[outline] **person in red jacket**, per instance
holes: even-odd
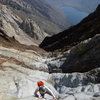
[[[38,93],[38,91],[43,99],[46,93],[47,94],[48,94],[52,96],[53,98],[53,100],[57,100],[55,96],[51,90],[46,86],[45,86],[43,81],[38,81],[40,82],[37,82],[38,87],[35,91],[34,93],[35,97],[39,97]]]

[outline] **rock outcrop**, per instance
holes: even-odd
[[[56,68],[60,68],[60,70],[59,71],[67,73],[65,72],[86,72],[92,69],[96,68],[100,66],[100,34],[97,34],[97,35],[92,38],[91,38],[87,40],[85,40],[77,45],[73,47],[69,50],[64,52],[62,52],[58,54],[58,52],[53,53],[55,54],[55,56],[49,59],[48,60],[47,62],[50,69],[50,72],[53,72],[53,68],[55,70]]]
[[[34,37],[34,40],[38,41],[38,39],[41,43],[43,39],[47,36],[49,35],[46,33],[41,29],[40,28],[36,23],[29,19],[27,19],[23,21],[20,26],[21,28],[22,30],[23,28],[23,32],[24,30],[27,34],[28,35],[32,37],[33,39]]]
[[[57,73],[59,74],[53,74],[53,78],[54,78],[56,84],[55,87],[59,92],[63,98],[64,95],[68,95],[67,96],[64,100],[70,100],[68,99],[73,100],[97,100],[95,99],[99,100],[100,98],[100,77],[99,79],[100,72],[100,68],[96,68],[98,69],[95,69],[85,73],[79,73],[63,74]],[[68,96],[69,95],[71,96]]]

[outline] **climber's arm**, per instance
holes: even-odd
[[[37,94],[39,90],[37,89],[39,88],[37,88],[34,93],[35,98],[36,97],[39,97],[39,95]]]
[[[52,96],[53,96],[54,99],[55,97],[55,96],[51,90],[46,86],[45,86],[47,90],[46,93]]]

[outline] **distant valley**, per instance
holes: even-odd
[[[94,11],[98,5],[99,3],[100,5],[100,0],[44,0],[51,4],[59,8],[60,7],[66,6],[70,6],[78,9],[82,11],[90,13]]]
[[[99,3],[100,5],[100,0],[46,0],[48,3],[56,7],[63,12],[64,12],[67,18],[69,23],[73,25],[78,24],[81,20],[87,16],[88,16],[88,14],[94,11],[98,5]],[[90,3],[91,1],[91,5]]]
[[[65,14],[70,24],[74,25],[79,23],[81,20],[87,16],[88,16],[88,13],[86,12],[81,11],[73,7],[67,6],[63,6],[65,7],[61,7],[61,9]]]

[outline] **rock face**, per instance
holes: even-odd
[[[91,14],[87,17],[81,22],[75,26],[72,27],[67,30],[64,31],[58,34],[51,37],[46,37],[42,43],[40,44],[40,48],[41,47],[46,50],[48,51],[52,51],[66,47],[64,48],[70,48],[68,47],[73,46],[75,45],[81,41],[85,40],[94,36],[95,35],[100,33],[100,27],[99,29],[100,25],[100,5],[99,5],[96,10],[96,11]]]
[[[100,66],[100,34],[97,34],[97,35],[92,38],[91,38],[87,40],[85,40],[77,45],[73,47],[69,50],[68,51],[64,51],[58,54],[58,53],[56,50],[52,58],[48,59],[48,61],[47,62],[50,69],[50,72],[53,72],[53,68],[55,71],[55,68],[60,68],[61,70],[58,71],[66,72],[64,73],[69,72],[86,72],[92,69],[96,68]]]
[[[10,67],[5,66],[4,70],[6,71],[4,71],[0,70],[0,82],[1,80],[0,85],[3,87],[1,88],[0,89],[0,100],[33,100],[38,99],[34,97],[34,92],[37,87],[37,81],[41,80],[45,82],[46,85],[50,88],[52,88],[50,89],[56,93],[54,94],[57,94],[56,90],[55,90],[51,84],[50,84],[48,79],[52,79],[50,78],[51,76],[47,73],[46,73],[34,70],[34,71],[27,68],[21,67],[20,65],[15,64],[14,66],[13,64],[13,67],[8,66]]]
[[[40,80],[44,81],[46,86],[48,86],[59,99],[57,100],[99,100],[100,98],[100,74],[100,68],[95,69],[85,73],[69,73],[71,74],[65,73],[67,74],[61,73],[57,73],[49,74],[47,70],[47,59],[43,58],[43,56],[41,56],[41,51],[42,53],[44,52],[38,49],[30,49],[28,46],[28,49],[24,48],[22,50],[20,46],[15,48],[12,43],[13,42],[15,41],[16,44],[16,41],[12,38],[10,38],[5,35],[4,36],[2,31],[1,30],[0,37],[0,80],[0,87],[1,85],[0,92],[0,100],[36,100],[39,98],[34,97],[34,92],[37,87],[37,81],[41,81]],[[48,100],[52,97],[49,96],[47,95],[44,97]],[[46,99],[42,99],[40,100],[44,100]]]
[[[70,73],[63,74],[59,73],[57,74],[53,74],[53,77],[56,83],[57,83],[55,87],[56,87],[57,91],[58,89],[62,94],[63,90],[62,88],[64,88],[63,86],[67,87],[69,91],[70,92],[69,88],[70,89],[73,88],[74,89],[78,91],[76,92],[89,92],[88,90],[90,90],[91,93],[92,91],[96,91],[94,90],[86,89],[87,90],[83,89],[81,89],[86,87],[85,86],[92,85],[90,86],[94,85],[98,85],[99,88],[100,77],[99,79],[100,72],[100,68],[95,68],[97,69],[94,69],[88,72],[83,73],[79,73],[75,72],[76,73],[72,73],[68,74]],[[77,90],[77,87],[80,89],[80,90]],[[66,94],[67,92],[67,91],[65,88]],[[99,89],[98,93],[100,91]],[[83,87],[82,87],[80,86],[84,86]],[[75,92],[77,91],[72,91]],[[79,87],[81,87],[82,88],[80,88]],[[92,89],[94,89],[93,87]]]
[[[68,55],[66,60],[62,66],[64,72],[67,72],[65,71],[69,70],[69,72],[74,72],[72,71],[77,72],[77,71],[81,72],[85,72],[100,66],[100,34],[97,35],[91,39],[90,40],[86,40],[83,42],[72,48],[69,54]]]
[[[100,83],[99,85],[100,79],[99,77],[100,73],[100,68],[92,70],[89,72],[84,73],[80,73],[64,74],[53,74],[53,77],[56,83],[55,87],[60,94],[63,94],[60,96],[64,96],[65,93],[65,95],[69,95],[71,96],[67,96],[64,100],[70,100],[68,99],[73,100],[92,100],[96,99],[99,100],[100,95],[99,91],[100,93]],[[98,98],[95,98],[96,97]]]

